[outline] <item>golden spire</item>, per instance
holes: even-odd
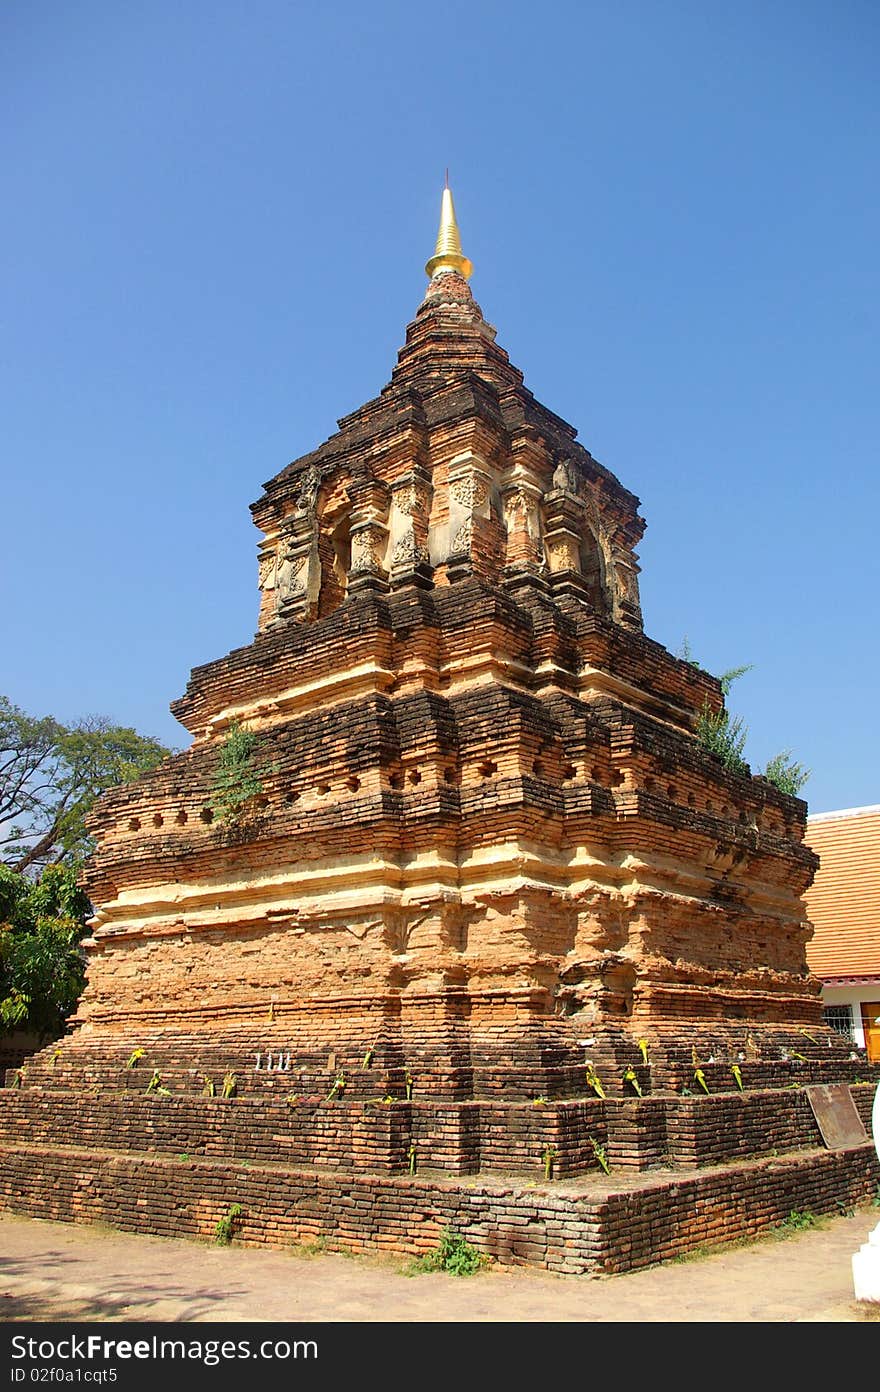
[[[460,235],[451,191],[448,184],[448,172],[442,198],[440,224],[434,254],[428,261],[425,269],[430,278],[444,271],[456,271],[466,279],[471,276],[473,269],[472,263],[462,252]]]

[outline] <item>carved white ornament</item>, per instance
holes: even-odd
[[[321,481],[321,475],[316,466],[311,465],[301,479],[297,501],[297,507],[300,512],[312,513],[314,510]]]
[[[524,488],[516,488],[505,496],[505,506],[508,513],[512,515],[522,513],[526,515],[535,508],[535,500]]]
[[[618,564],[615,568],[619,591],[621,598],[627,601],[632,601],[634,597],[635,593],[634,577],[628,567]]]
[[[488,487],[485,481],[473,475],[470,475],[453,480],[450,484],[450,492],[453,499],[461,505],[472,510],[483,505],[487,500],[489,493]]]
[[[397,510],[403,514],[410,516],[426,509],[428,500],[428,489],[422,485],[407,484],[393,491],[393,503]]]
[[[258,585],[261,590],[268,590],[274,588],[276,583],[276,553],[272,551],[260,555],[258,559],[259,569]]]
[[[305,590],[307,577],[306,572],[307,557],[302,555],[294,558],[285,560],[279,568],[277,582],[278,589],[287,594],[294,594]]]
[[[429,561],[429,555],[427,549],[418,543],[413,533],[409,532],[402,536],[395,545],[392,558],[394,564],[408,564],[415,565]]]
[[[454,555],[470,552],[473,535],[473,524],[469,519],[458,530],[451,544],[450,553]]]
[[[555,468],[552,479],[553,489],[574,494],[578,494],[578,480],[576,472],[570,462],[562,459]]]
[[[576,549],[575,544],[571,539],[556,539],[548,541],[548,553],[551,560],[562,563],[566,563],[570,562]]]
[[[369,526],[352,533],[351,537],[352,559],[352,572],[380,568],[383,562],[386,538],[385,528],[377,526]]]

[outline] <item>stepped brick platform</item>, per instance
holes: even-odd
[[[522,1079],[509,1069],[487,1070],[485,1094],[462,1101],[422,1093],[395,1052],[378,1045],[366,1068],[358,1057],[287,1058],[283,1033],[270,1025],[259,1035],[260,1069],[243,1036],[215,1039],[160,1035],[87,1045],[76,1038],[36,1054],[0,1095],[0,1203],[33,1216],[110,1224],[125,1229],[209,1240],[234,1204],[240,1207],[235,1239],[254,1245],[310,1244],[418,1255],[433,1248],[445,1226],[462,1233],[478,1249],[502,1261],[530,1261],[564,1273],[620,1272],[773,1227],[794,1212],[835,1213],[875,1195],[878,1162],[870,1144],[832,1152],[824,1150],[805,1089],[811,1084],[848,1076],[859,1113],[867,1124],[875,1090],[860,1060],[829,1059],[810,1043],[803,1058],[738,1064],[744,1090],[730,1089],[730,1065],[706,1063],[703,1074],[711,1091],[672,1090],[676,1073],[667,1074],[667,1090],[654,1092],[653,1065],[640,1067],[642,1097],[618,1083],[613,1094],[584,1096],[583,1071],[567,1096],[525,1098]],[[218,1095],[234,1070],[235,1096]],[[678,1075],[694,1086],[693,1070],[682,1063]],[[125,1066],[137,1047],[144,1050],[134,1067]]]
[[[804,896],[818,862],[803,842],[805,805],[758,777],[728,771],[695,738],[700,712],[722,709],[720,683],[643,634],[635,548],[643,530],[637,500],[528,392],[472,297],[448,199],[430,283],[388,386],[323,445],[271,479],[253,511],[259,530],[260,628],[253,643],[195,671],[174,712],[194,736],[191,748],[98,802],[88,888],[95,907],[87,988],[68,1035],[9,1074],[0,1098],[0,1202],[29,1213],[207,1238],[234,1203],[240,1241],[423,1251],[452,1225],[484,1252],[573,1272],[619,1271],[783,1221],[794,1208],[829,1213],[874,1194],[879,1175],[872,1145],[825,1151],[805,1086],[844,1081],[867,1119],[879,1070],[821,1022],[818,982],[807,971]],[[236,747],[239,797],[223,803],[219,783]]]

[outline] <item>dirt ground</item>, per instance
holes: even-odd
[[[150,1237],[0,1214],[0,1317],[4,1322],[67,1320],[191,1322],[347,1321],[444,1322],[861,1322],[880,1319],[880,1306],[854,1301],[850,1259],[880,1218],[877,1208],[867,1207],[852,1215],[823,1220],[820,1226],[764,1238],[751,1244],[619,1276],[596,1278],[558,1276],[523,1268],[492,1268],[466,1278],[439,1273],[413,1274],[404,1260],[229,1247]]]

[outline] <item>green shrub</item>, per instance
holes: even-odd
[[[810,1210],[800,1211],[794,1208],[778,1225],[780,1229],[792,1232],[806,1230],[818,1226],[820,1221]]]
[[[719,757],[724,767],[735,773],[746,775],[750,772],[748,764],[743,756],[747,735],[742,717],[732,716],[724,707],[715,713],[705,704],[698,717],[695,729],[698,740],[707,751]]]
[[[238,818],[247,804],[262,792],[262,782],[254,765],[254,755],[258,737],[236,721],[231,724],[225,739],[219,750],[216,770],[213,781],[213,811],[221,822],[232,822]]]
[[[231,1205],[226,1215],[218,1220],[215,1229],[215,1240],[220,1245],[229,1245],[234,1235],[235,1223],[242,1213],[242,1207],[237,1203]]]
[[[437,1250],[417,1260],[414,1264],[415,1269],[422,1272],[443,1271],[456,1276],[466,1276],[475,1274],[487,1264],[487,1258],[481,1254],[462,1236],[447,1228],[442,1232]]]
[[[793,758],[790,750],[784,750],[769,760],[762,775],[781,792],[791,796],[798,796],[801,789],[810,777],[811,771]]]

